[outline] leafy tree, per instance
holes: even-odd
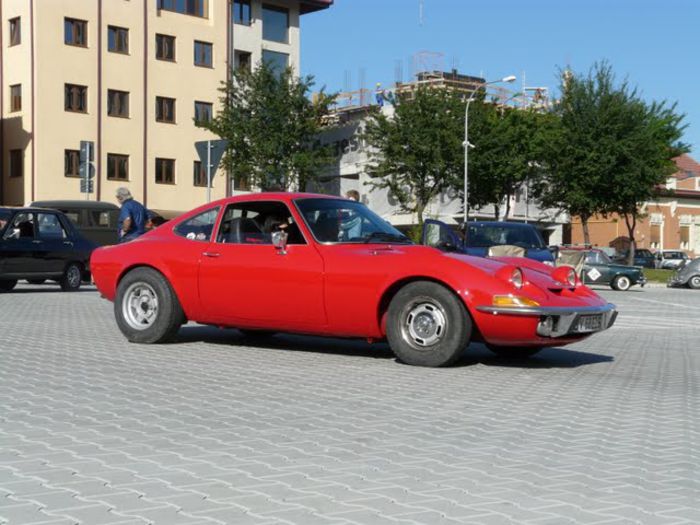
[[[501,206],[504,201],[506,207],[504,215],[507,219],[510,212],[510,199],[524,183],[535,180],[540,171],[539,152],[544,133],[548,130],[551,119],[547,116],[530,109],[521,110],[507,107],[501,107],[479,100],[470,109],[470,122],[469,141],[474,146],[469,155],[469,194],[470,206],[494,205],[496,219],[501,218]],[[463,187],[463,181],[456,181],[459,188]]]
[[[222,163],[236,180],[246,181],[248,185],[266,190],[281,190],[304,189],[307,183],[315,178],[319,170],[331,160],[329,148],[318,145],[316,138],[323,125],[323,117],[329,113],[329,108],[336,96],[327,94],[322,90],[311,101],[309,95],[314,84],[313,76],[298,78],[290,67],[281,72],[263,61],[252,72],[242,68],[233,71],[231,80],[222,83],[222,110],[206,127],[219,136],[230,142]]]
[[[461,175],[463,168],[463,130],[464,104],[455,93],[442,89],[420,87],[412,91],[400,93],[395,102],[393,116],[379,111],[372,112],[367,122],[363,136],[369,147],[375,151],[374,160],[368,167],[368,172],[372,178],[368,184],[374,188],[387,188],[395,195],[403,210],[417,215],[419,227],[423,225],[425,208],[431,200],[450,187],[455,178]]]
[[[675,106],[668,107],[665,103],[646,104],[635,90],[625,80],[617,86],[611,66],[605,62],[594,65],[586,76],[563,72],[561,86],[562,98],[556,106],[554,113],[560,119],[548,134],[543,153],[543,161],[547,174],[537,189],[543,205],[560,208],[581,219],[585,243],[590,243],[588,221],[595,214],[618,213],[625,217],[631,241],[630,260],[634,257],[634,230],[639,214],[639,206],[643,201],[653,198],[659,186],[673,170],[671,158],[686,148],[677,141],[682,133],[682,116],[675,114]]]

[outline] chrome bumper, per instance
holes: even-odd
[[[537,335],[554,338],[569,335],[580,335],[598,332],[612,327],[618,314],[614,304],[609,303],[603,306],[574,308],[570,307],[506,307],[484,306],[477,307],[478,311],[495,315],[540,317],[537,327]],[[586,316],[602,315],[600,328],[591,330],[581,330],[578,323]]]

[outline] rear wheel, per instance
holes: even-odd
[[[10,291],[16,286],[17,282],[17,280],[4,280],[0,281],[0,292],[6,292]]]
[[[82,267],[77,263],[70,263],[66,268],[62,277],[59,282],[62,290],[65,291],[75,291],[79,289],[82,281]]]
[[[700,289],[700,275],[696,275],[692,277],[691,277],[688,282],[688,286],[692,289]]]
[[[463,303],[451,291],[436,283],[424,281],[409,283],[398,291],[390,303],[387,315],[387,338],[391,348],[399,359],[406,364],[431,367],[447,366],[456,361],[467,346],[472,334],[472,320]]]
[[[119,283],[114,304],[115,318],[120,329],[130,342],[141,343],[162,343],[173,339],[180,327],[186,320],[178,299],[167,280],[163,275],[151,268],[137,268],[128,273]]]
[[[511,359],[527,358],[536,354],[542,350],[542,347],[525,347],[509,346],[487,345],[488,349],[500,357]]]
[[[631,286],[631,282],[630,278],[624,275],[618,275],[612,280],[611,286],[614,290],[621,291],[627,291]]]

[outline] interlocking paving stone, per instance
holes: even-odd
[[[283,335],[253,342],[234,331],[195,326],[183,327],[178,344],[146,346],[126,343],[114,324],[112,306],[93,291],[61,293],[53,286],[19,286],[15,292],[0,295],[0,524],[184,524],[450,524],[700,524],[700,368],[699,293],[656,288],[619,293],[600,290],[622,313],[613,329],[565,349],[548,349],[529,360],[503,361],[475,343],[456,367],[436,370],[408,367],[397,363],[385,345],[370,346],[362,342]]]

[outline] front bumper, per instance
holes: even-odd
[[[539,321],[537,325],[537,335],[542,337],[555,338],[567,336],[587,335],[605,330],[613,326],[618,313],[614,304],[608,303],[607,305],[590,307],[507,307],[485,306],[476,307],[478,311],[495,315],[539,317]]]

